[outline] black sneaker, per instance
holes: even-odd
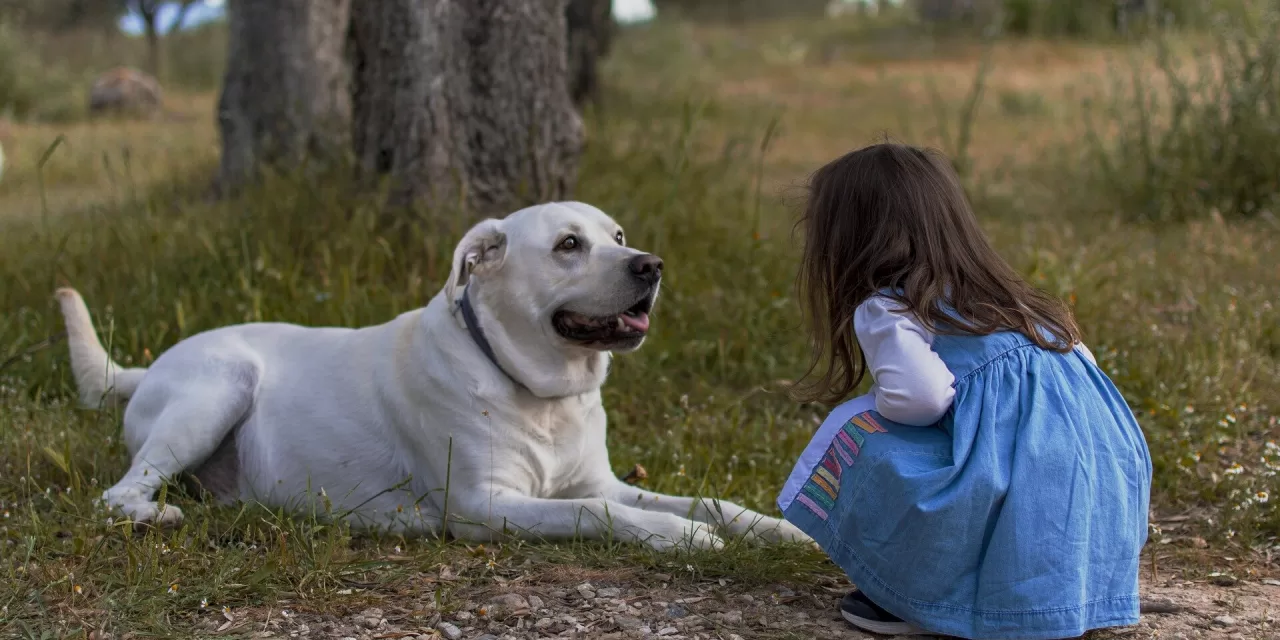
[[[921,630],[888,612],[865,596],[860,590],[854,590],[843,598],[840,605],[840,610],[844,619],[856,628],[873,633],[884,635],[903,635],[922,634]]]

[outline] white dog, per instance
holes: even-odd
[[[612,538],[666,548],[683,541],[701,549],[721,545],[720,533],[770,541],[811,541],[793,525],[723,501],[661,495],[628,485],[613,476],[606,447],[606,420],[600,394],[612,353],[634,351],[645,340],[664,265],[658,257],[627,247],[619,224],[591,205],[569,202],[540,205],[481,222],[467,232],[455,250],[448,282],[426,307],[368,328],[309,328],[283,323],[253,323],[220,328],[187,338],[160,356],[150,368],[123,368],[110,361],[95,332],[83,299],[71,288],[57,292],[68,330],[72,368],[83,404],[125,401],[124,438],[133,459],[127,474],[102,497],[135,521],[173,525],[183,518],[177,506],[157,504],[153,497],[166,478],[193,477],[220,502],[252,501],[407,534],[447,531],[465,540],[486,541],[506,533],[531,538]]]

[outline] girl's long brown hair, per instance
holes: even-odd
[[[1004,330],[1015,330],[1045,349],[1068,353],[1080,338],[1079,328],[1066,304],[1028,284],[992,247],[982,231],[950,162],[938,152],[887,142],[851,152],[819,169],[810,180],[807,204],[798,225],[803,226],[804,252],[797,283],[813,346],[812,361],[802,380],[790,389],[796,400],[836,404],[849,396],[866,375],[866,362],[854,334],[853,315],[857,306],[882,291],[934,333],[985,335]]]

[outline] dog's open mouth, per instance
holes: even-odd
[[[566,339],[592,346],[608,347],[632,342],[637,343],[646,336],[650,325],[649,313],[653,305],[653,295],[650,294],[633,306],[618,314],[602,316],[595,316],[564,310],[556,312],[553,317],[553,324],[558,334]]]

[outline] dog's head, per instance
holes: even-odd
[[[659,257],[627,246],[625,232],[613,219],[595,207],[577,202],[542,204],[517,211],[500,220],[488,219],[473,227],[457,246],[444,296],[453,309],[464,285],[496,354],[507,370],[537,394],[538,379],[558,376],[583,379],[566,387],[578,388],[603,383],[608,352],[630,352],[640,347],[650,329],[649,315],[658,296],[663,264]],[[596,373],[574,375],[575,363]],[[566,386],[544,381],[543,387]],[[562,389],[551,395],[570,395]]]

